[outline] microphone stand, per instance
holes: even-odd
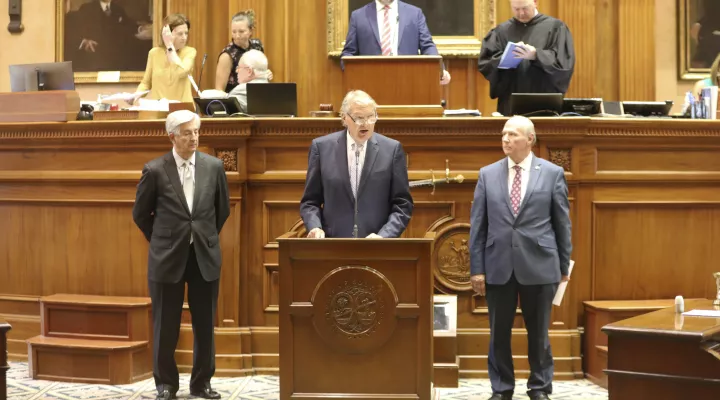
[[[353,238],[358,238],[358,226],[357,222],[358,212],[358,198],[359,192],[358,194],[359,184],[358,179],[359,159],[360,151],[356,144],[355,159],[355,181],[356,179],[355,186],[355,191],[354,214],[354,221],[353,234]]]

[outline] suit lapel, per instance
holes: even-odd
[[[507,156],[503,161],[501,165],[502,170],[500,174],[500,187],[502,192],[503,198],[504,198],[509,211],[511,215],[513,214],[512,209],[511,201],[509,193],[508,183],[509,175],[508,165],[508,161]]]
[[[542,172],[542,169],[540,165],[540,159],[533,155],[531,165],[529,172],[529,180],[525,195],[519,207],[518,214],[518,218],[528,202],[536,187],[539,181],[539,178]]]
[[[357,196],[359,198],[365,184],[369,178],[370,172],[371,172],[377,157],[379,144],[374,134],[373,136],[367,143],[365,159],[360,179]]]
[[[378,13],[376,4],[374,1],[366,7],[366,16],[371,27],[371,29],[378,44],[378,45],[382,46],[380,40],[379,30],[377,18],[377,13]]]
[[[193,212],[197,209],[197,205],[201,194],[201,187],[200,182],[206,182],[205,178],[207,174],[207,165],[201,153],[196,151],[195,164],[195,183],[193,199],[193,206],[192,208]]]
[[[348,165],[347,135],[347,131],[342,131],[337,141],[337,147],[335,152],[336,156],[336,164],[338,167],[338,171],[343,179],[345,191],[351,201],[354,201],[350,180]]]
[[[402,12],[405,11],[406,6],[407,5],[403,2],[398,1],[398,37],[397,42],[398,46],[398,54],[400,53],[399,48],[400,50],[400,45],[403,34],[404,28],[404,24],[405,20],[403,17],[405,14]]]
[[[185,211],[190,215],[190,213],[185,197],[179,177],[177,165],[173,156],[172,151],[165,156],[164,168],[167,174],[172,186],[176,193]]]

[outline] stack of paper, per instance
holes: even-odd
[[[559,285],[554,298],[552,304],[556,306],[560,306],[565,292],[567,287],[568,282],[567,281],[565,282],[561,282]],[[574,260],[570,260],[569,264],[568,273],[568,277],[570,277],[571,276],[574,265]]]

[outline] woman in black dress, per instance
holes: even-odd
[[[255,15],[253,10],[240,11],[232,17],[231,24],[232,41],[223,49],[219,56],[216,72],[215,85],[215,89],[229,93],[238,83],[237,75],[236,71],[239,60],[246,51],[253,49],[264,52],[263,46],[260,40],[252,37],[255,26]],[[268,79],[272,79],[272,74],[269,70]]]

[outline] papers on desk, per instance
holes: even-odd
[[[116,104],[127,103],[131,104],[136,96],[138,97],[143,96],[149,93],[149,91],[145,91],[141,92],[130,93],[126,92],[116,93],[109,95],[99,97],[99,102],[106,104]]]
[[[443,115],[446,116],[481,116],[481,113],[477,110],[467,110],[463,108],[462,109],[452,110],[444,110]]]
[[[556,306],[560,306],[566,290],[568,282],[560,282],[554,298],[552,304]],[[568,277],[570,277],[574,266],[574,260],[570,260],[569,264],[568,273]]]
[[[500,62],[498,66],[499,69],[514,69],[519,65],[522,60],[521,58],[516,58],[513,52],[516,48],[521,47],[517,43],[513,42],[508,42],[504,51],[501,58]]]
[[[720,318],[720,310],[705,310],[696,309],[686,312],[682,314],[686,316],[709,317]]]

